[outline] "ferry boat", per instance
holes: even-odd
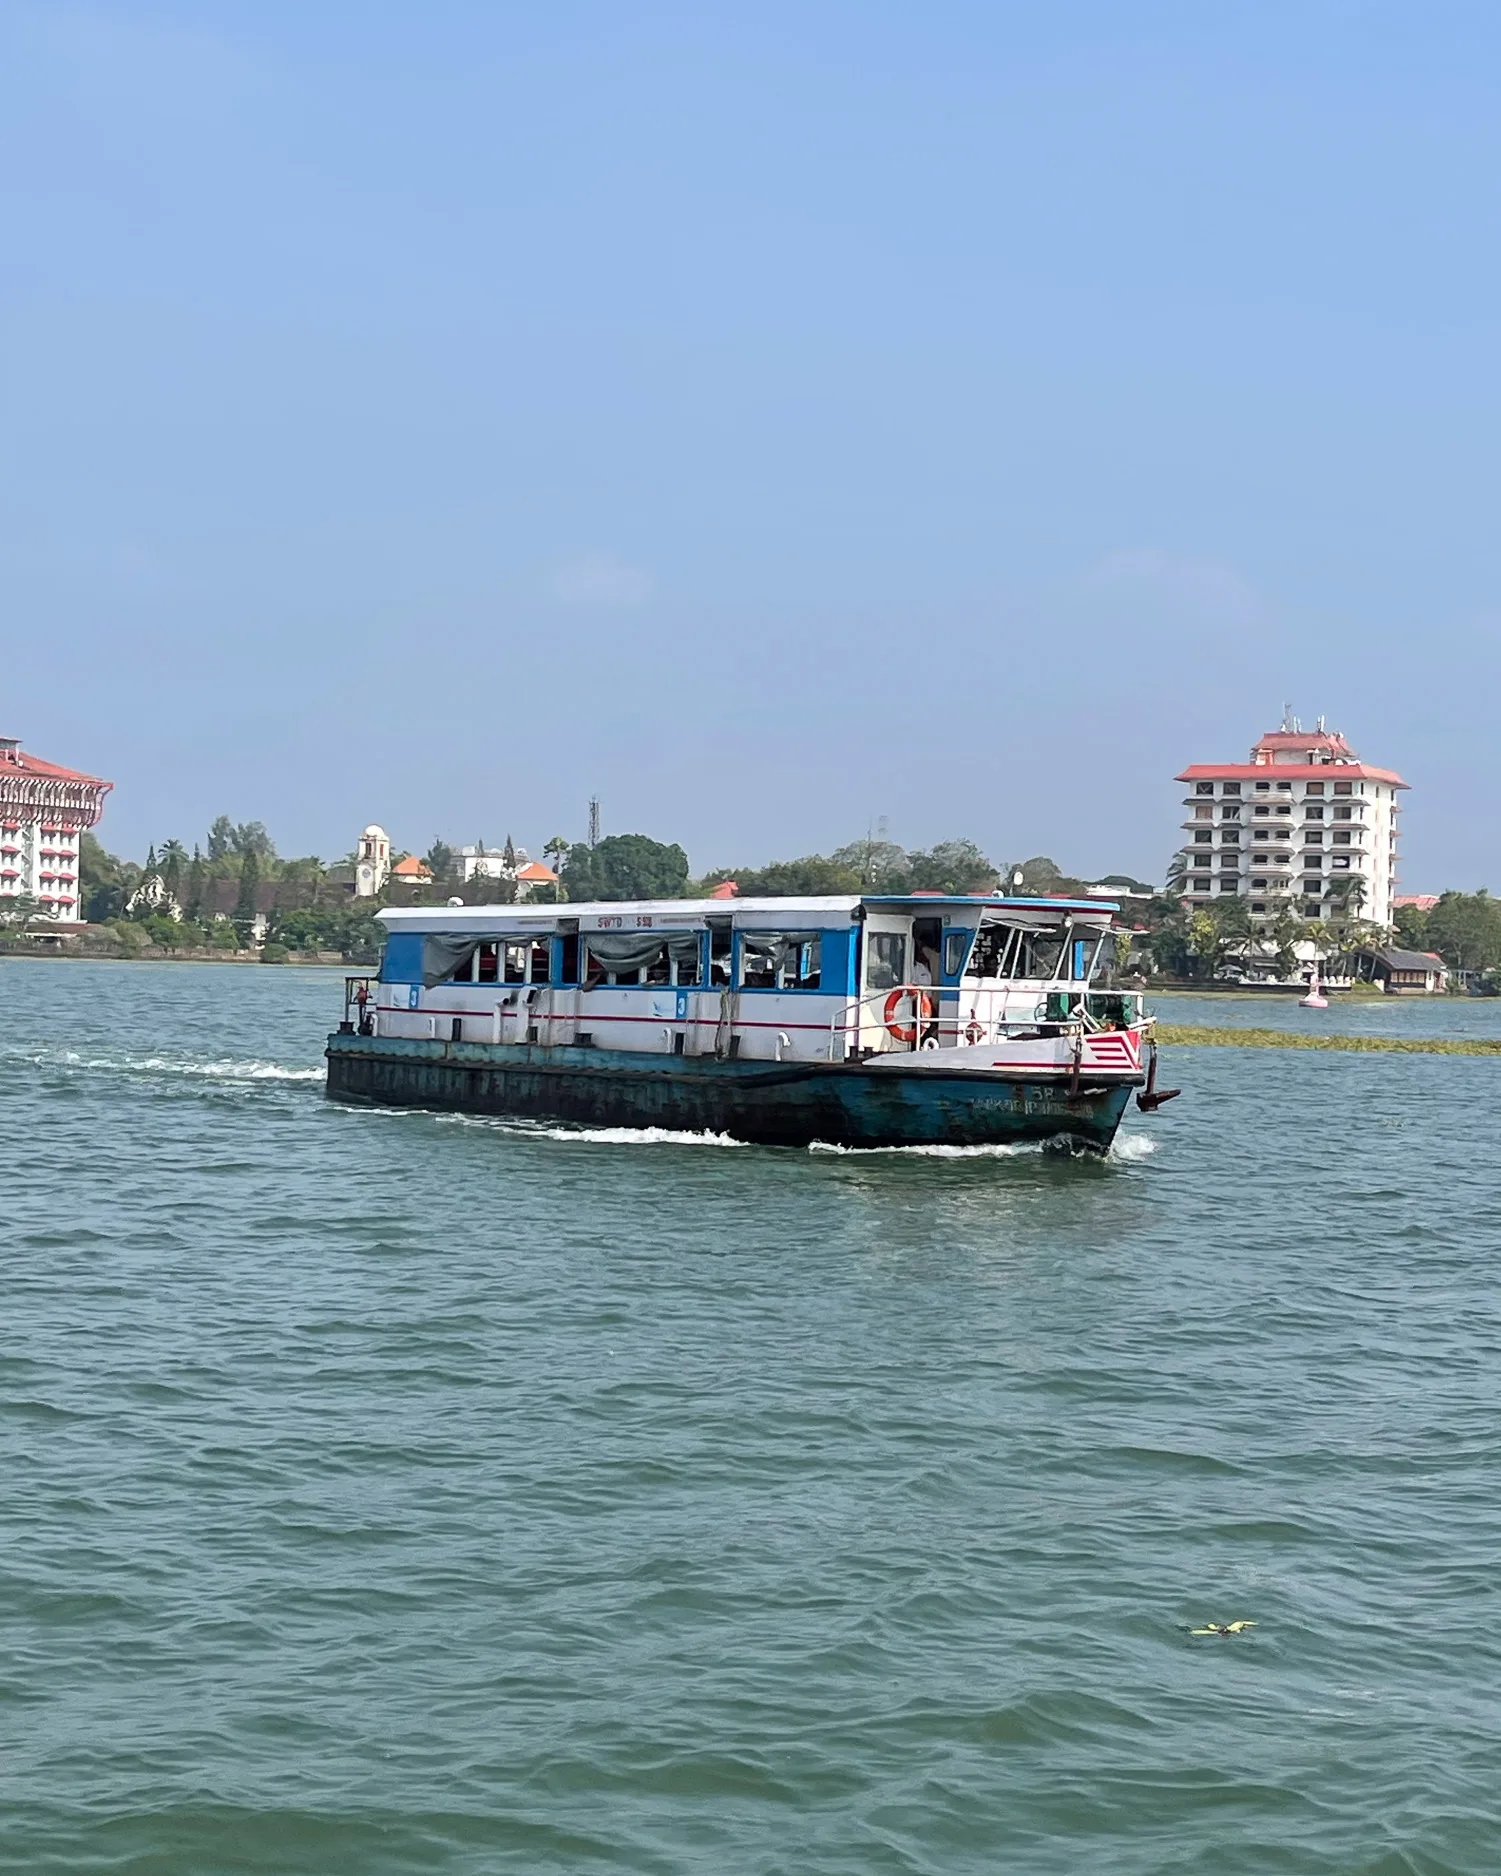
[[[867,1148],[1040,1142],[1104,1152],[1135,1089],[1144,1108],[1157,1106],[1155,1046],[1139,993],[1090,987],[1118,907],[1096,900],[870,895],[392,909],[379,914],[389,932],[378,977],[348,979],[344,1020],[327,1044],[328,1095],[342,1102],[429,1107],[572,1123],[706,1132],[769,1145]]]

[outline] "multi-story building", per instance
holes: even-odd
[[[22,751],[18,739],[0,736],[0,902],[25,897],[34,900],[44,916],[71,922],[79,917],[80,844],[83,831],[97,823],[112,783],[44,761]]]
[[[1191,765],[1176,778],[1187,787],[1181,867],[1184,893],[1191,903],[1208,903],[1231,893],[1246,898],[1254,923],[1269,923],[1286,908],[1305,919],[1354,916],[1381,926],[1390,925],[1397,877],[1398,795],[1408,786],[1397,773],[1362,762],[1340,733],[1327,730],[1321,717],[1311,733],[1288,716],[1280,730],[1261,736],[1246,763]]]

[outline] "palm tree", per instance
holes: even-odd
[[[1164,885],[1166,894],[1170,896],[1179,896],[1185,891],[1188,871],[1188,850],[1179,850],[1174,856],[1168,867]]]

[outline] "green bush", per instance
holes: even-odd
[[[286,946],[274,942],[263,945],[260,952],[260,962],[267,964],[284,964],[288,962],[291,954]]]

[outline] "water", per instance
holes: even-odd
[[[0,962],[4,1308],[0,1353],[0,1869],[34,1872],[766,1872],[827,1873],[1492,1872],[1501,1866],[1501,1687],[1496,1060],[1201,1049],[1169,1055],[1184,1099],[1129,1128],[1111,1164],[1016,1154],[797,1153],[329,1107],[320,1096],[319,1045],[341,994],[337,974],[253,967]],[[1333,1022],[1501,1034],[1498,1006],[1401,1004],[1335,1010]],[[1173,1001],[1176,1020],[1304,1021],[1285,1002]],[[1193,1641],[1188,1624],[1254,1618],[1244,1640]]]

